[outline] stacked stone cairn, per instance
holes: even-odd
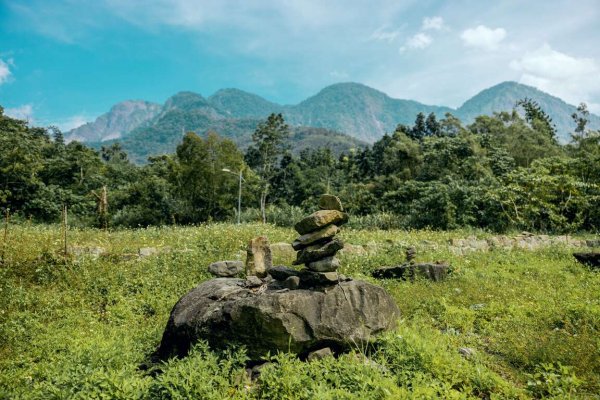
[[[343,212],[343,207],[339,198],[333,195],[323,195],[319,201],[319,206],[320,210],[306,217],[297,223],[294,228],[300,235],[292,244],[293,249],[297,251],[297,259],[292,263],[296,265],[304,264],[309,271],[320,274],[335,273],[340,266],[340,261],[336,256],[337,252],[344,247],[342,240],[336,237],[340,229],[339,227],[348,221],[348,215]]]

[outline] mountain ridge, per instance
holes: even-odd
[[[282,113],[291,127],[307,127],[320,128],[349,136],[361,142],[372,143],[385,134],[393,131],[398,124],[412,125],[417,113],[435,113],[438,118],[443,118],[445,113],[450,112],[465,124],[472,122],[477,115],[489,115],[495,112],[512,110],[517,101],[526,97],[538,102],[553,120],[559,133],[559,140],[564,143],[569,141],[569,134],[574,127],[570,116],[577,108],[556,97],[532,87],[511,81],[506,81],[481,91],[457,108],[424,104],[413,100],[395,99],[383,92],[360,83],[343,82],[330,85],[295,105],[280,105],[255,94],[234,88],[221,89],[207,97],[191,91],[182,91],[168,98],[162,106],[155,103],[139,101],[127,101],[119,103],[93,122],[67,132],[66,140],[78,140],[96,143],[114,139],[124,140],[131,136],[130,142],[144,142],[144,148],[152,154],[152,142],[157,144],[157,151],[172,151],[186,130],[204,133],[211,130],[230,138],[243,147],[247,145],[257,124],[271,113]],[[600,128],[600,117],[590,113],[590,128]],[[124,104],[129,105],[123,109],[117,106]],[[115,108],[121,112],[113,115]]]

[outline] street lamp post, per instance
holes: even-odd
[[[237,223],[239,225],[241,222],[241,203],[242,185],[243,177],[242,173],[242,169],[240,169],[239,171],[239,180],[238,201]],[[225,172],[230,173],[237,176],[238,174],[234,172],[227,168],[223,168],[222,171]]]

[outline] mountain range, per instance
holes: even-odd
[[[190,131],[203,134],[210,130],[231,139],[243,148],[248,146],[257,124],[271,113],[282,113],[292,128],[291,145],[296,152],[306,147],[327,146],[337,153],[356,147],[362,147],[379,139],[386,133],[392,132],[399,123],[411,125],[417,113],[435,113],[438,118],[443,118],[448,111],[468,125],[477,116],[512,110],[519,99],[532,98],[554,120],[561,143],[568,142],[574,126],[570,116],[577,109],[560,99],[535,88],[514,82],[503,82],[480,92],[456,109],[443,106],[427,105],[411,100],[394,99],[382,92],[358,83],[341,83],[328,86],[315,95],[295,105],[279,105],[254,94],[237,89],[222,89],[207,98],[192,92],[180,92],[171,97],[162,105],[145,101],[131,100],[116,104],[110,111],[91,122],[65,133],[66,140],[79,140],[98,147],[118,140],[134,161],[143,163],[149,155],[173,152],[185,132]],[[600,117],[590,114],[589,128],[600,129]]]

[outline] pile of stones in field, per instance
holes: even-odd
[[[434,281],[440,281],[445,279],[451,271],[450,265],[446,261],[442,261],[415,263],[416,251],[415,247],[409,247],[406,251],[406,260],[403,264],[392,266],[383,266],[372,271],[372,276],[379,279],[390,279],[413,280],[417,277],[428,279]]]
[[[338,197],[324,194],[319,201],[319,210],[299,221],[294,227],[300,236],[291,244],[298,252],[294,265],[305,265],[299,270],[283,266],[273,266],[270,247],[267,237],[252,238],[247,248],[246,279],[233,277],[241,270],[241,263],[225,261],[211,264],[208,269],[218,277],[202,283],[180,299],[172,311],[155,358],[163,360],[173,356],[185,356],[196,341],[205,340],[215,349],[226,348],[232,345],[245,345],[249,359],[258,360],[269,352],[273,354],[280,351],[296,353],[302,359],[343,351],[357,345],[365,346],[377,334],[395,327],[400,312],[393,298],[381,287],[362,281],[349,279],[337,273],[341,263],[335,254],[343,248],[343,242],[337,237],[340,227],[349,220]]]

